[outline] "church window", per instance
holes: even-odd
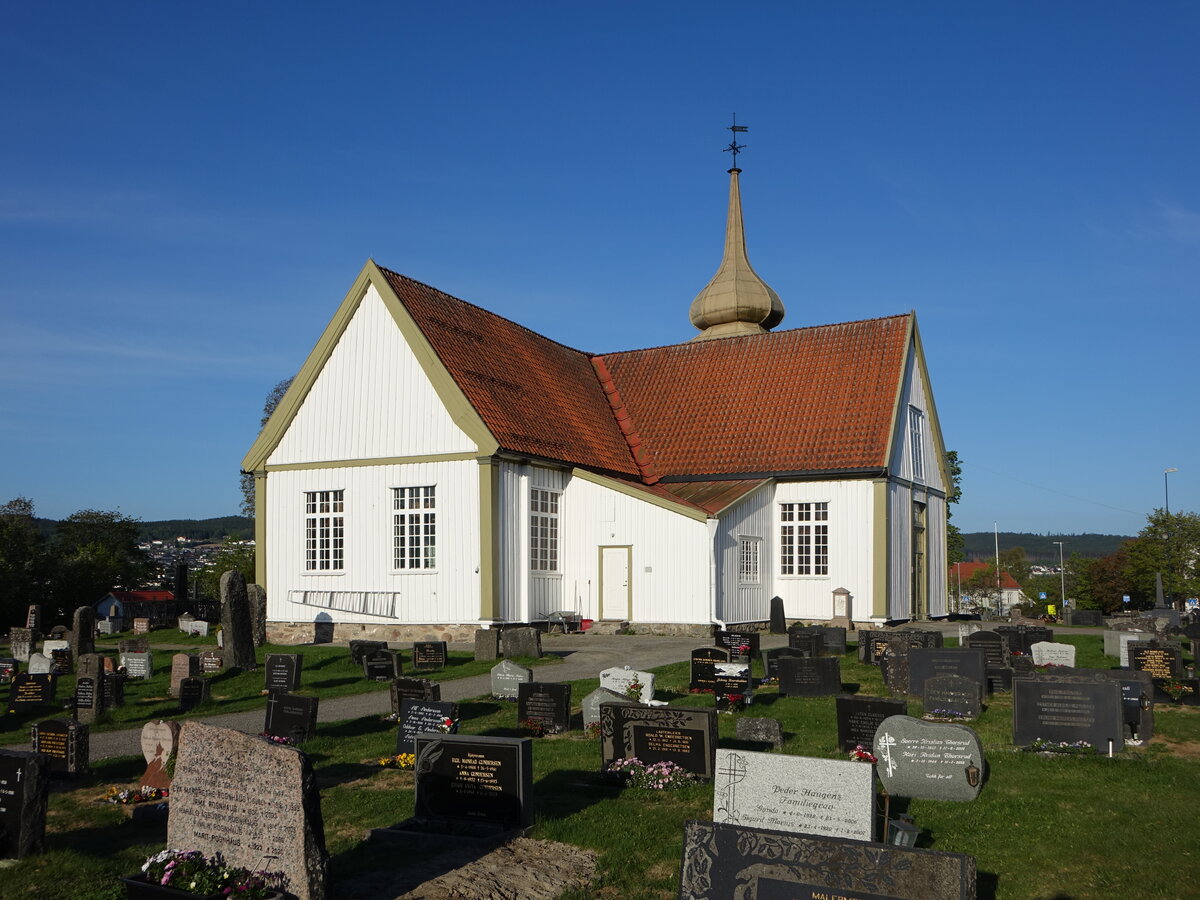
[[[535,488],[530,492],[530,569],[535,572],[559,572],[559,542],[558,519],[560,492]]]
[[[761,539],[756,537],[739,537],[738,545],[739,559],[739,584],[759,584],[761,580]]]
[[[344,569],[344,541],[345,537],[344,512],[344,490],[327,490],[305,492],[305,571],[340,571]]]
[[[923,412],[915,407],[909,407],[909,434],[912,477],[914,481],[923,481],[925,476],[924,455],[924,417]]]
[[[797,502],[780,504],[780,575],[829,575],[829,515],[827,502]]]
[[[429,570],[436,568],[436,486],[419,486],[392,488],[393,510],[393,569],[398,571]]]

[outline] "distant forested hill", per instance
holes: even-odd
[[[139,522],[139,541],[162,540],[172,540],[180,536],[203,541],[220,541],[227,537],[254,538],[254,519],[237,515],[199,520],[192,519]],[[52,519],[34,518],[35,525],[46,538],[53,538],[58,522]]]
[[[1123,542],[1130,540],[1131,536],[1095,534],[1057,535],[1045,535],[1026,533],[1000,532],[998,536],[1000,552],[1015,547],[1022,547],[1028,560],[1033,564],[1057,565],[1059,558],[1059,548],[1053,541],[1063,541],[1063,557],[1069,557],[1074,554],[1089,558],[1099,558],[1113,553]],[[964,533],[965,545],[965,559],[970,560],[987,560],[995,557],[995,535],[991,532]]]

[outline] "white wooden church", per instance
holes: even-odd
[[[338,640],[367,634],[399,640],[435,633],[461,640],[477,627],[543,621],[554,611],[572,610],[587,619],[630,622],[637,630],[677,632],[766,621],[772,596],[782,597],[788,619],[830,620],[835,589],[849,591],[852,619],[861,623],[946,615],[946,488],[945,452],[914,314],[778,331],[784,304],[748,264],[741,215],[738,168],[732,169],[724,257],[716,274],[691,304],[691,322],[701,331],[688,343],[601,355],[574,350],[455,297],[368,261],[242,463],[256,477],[257,580],[266,587],[272,640],[309,640],[318,624]]]

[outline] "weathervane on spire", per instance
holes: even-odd
[[[736,156],[744,149],[746,145],[741,145],[737,143],[737,133],[748,133],[748,127],[744,126],[738,126],[736,123],[736,112],[733,115],[733,124],[728,128],[733,134],[733,139],[724,151],[732,153],[733,163],[733,169],[737,169]]]

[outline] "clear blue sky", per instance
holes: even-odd
[[[0,15],[0,428],[0,500],[24,494],[49,518],[97,507],[148,519],[229,515],[238,509],[238,469],[271,386],[297,370],[367,257],[584,350],[602,352],[690,339],[687,306],[718,264],[726,200],[730,113],[750,128],[740,160],[750,259],[787,305],[786,328],[917,311],[947,445],[964,459],[964,496],[954,520],[965,530],[1135,533],[1163,498],[1163,469],[1171,466],[1171,509],[1200,509],[1196,341],[1200,336],[1199,5],[1192,3],[378,3],[7,3]]]

